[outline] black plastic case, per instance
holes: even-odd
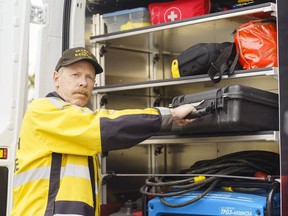
[[[173,125],[172,132],[178,134],[192,134],[215,133],[240,132],[249,132],[273,130],[279,130],[278,101],[278,94],[242,85],[232,85],[216,89],[192,94],[188,94],[175,97],[172,102],[172,107],[177,107],[181,105],[190,103],[194,104],[195,108],[200,111],[204,115],[186,126],[177,126]]]

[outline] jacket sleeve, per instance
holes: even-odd
[[[129,148],[143,141],[156,133],[160,131],[165,131],[170,129],[172,120],[170,112],[168,108],[160,108],[156,109],[152,108],[148,108],[143,110],[139,109],[126,110],[118,111],[104,110],[100,111],[100,126],[102,146],[102,151],[105,152],[120,149]]]
[[[156,109],[152,108],[144,109],[136,109],[116,111],[114,110],[98,110],[94,112],[86,108],[78,107],[54,98],[37,99],[31,104],[25,115],[21,131],[21,133],[31,133],[31,139],[37,139],[38,144],[45,148],[49,151],[67,154],[86,155],[92,155],[117,149],[128,148],[137,144],[148,138],[161,130],[165,130],[171,126],[169,122],[169,109]]]

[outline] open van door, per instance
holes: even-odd
[[[0,3],[0,82],[0,96],[1,100],[0,113],[0,215],[10,215],[10,211],[12,204],[12,192],[14,161],[14,153],[17,145],[20,126],[24,111],[26,107],[27,95],[28,48],[29,23],[30,17],[30,1],[26,0],[17,1],[5,0],[1,0]]]
[[[51,0],[47,1],[43,0],[31,0],[32,4],[31,23],[31,31],[33,28],[33,46],[30,46],[31,54],[30,52],[31,64],[33,64],[33,69],[35,73],[35,98],[44,97],[50,92],[54,90],[53,78],[53,73],[58,60],[61,56],[62,52],[69,48],[79,46],[85,46],[85,12],[86,0]]]
[[[43,97],[49,92],[54,90],[53,79],[52,80],[54,68],[62,52],[69,47],[81,46],[85,46],[85,10],[86,0],[18,0],[14,1],[8,0],[0,0],[0,96],[1,100],[0,113],[0,215],[10,215],[12,204],[13,177],[14,165],[18,165],[15,159],[15,149],[17,148],[18,138],[23,116],[28,104],[28,70],[35,74],[34,98]]]

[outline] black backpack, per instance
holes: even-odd
[[[259,4],[268,3],[266,2],[272,3],[276,3],[276,0],[211,0],[211,13],[222,11],[246,7]]]
[[[208,74],[212,81],[216,83],[220,81],[223,74],[233,74],[235,69],[242,69],[238,61],[238,55],[237,55],[234,43],[228,42],[224,42],[222,43],[200,43],[193,46],[189,48],[183,52],[174,60],[173,59],[171,68],[172,72],[172,75],[174,78],[179,77],[190,76],[202,74]]]

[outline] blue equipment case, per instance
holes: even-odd
[[[196,216],[240,216],[266,216],[266,210],[267,198],[266,194],[262,195],[251,194],[247,193],[232,192],[216,191],[211,191],[205,196],[201,199],[189,205],[181,207],[169,207],[163,204],[158,197],[153,199],[148,202],[148,216],[177,216],[187,215]],[[165,197],[164,200],[172,204],[177,204],[185,202],[194,198],[201,194],[201,191],[195,191],[179,196],[169,197]],[[279,193],[276,193],[273,198],[273,216],[277,216],[280,215],[280,197]]]

